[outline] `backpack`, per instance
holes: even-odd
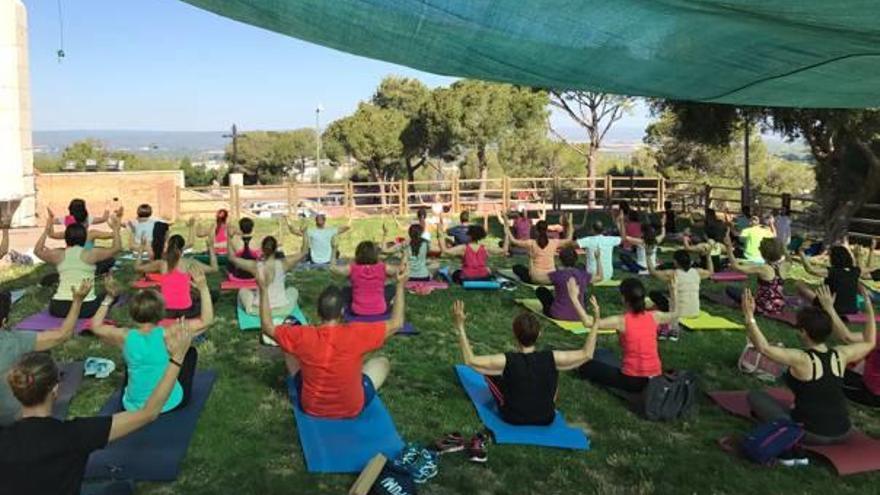
[[[744,456],[756,463],[765,465],[769,464],[781,454],[791,449],[800,442],[804,435],[803,428],[789,419],[779,419],[774,421],[760,425],[748,433],[740,445],[740,450]]]
[[[757,378],[763,381],[774,382],[785,372],[786,367],[762,355],[748,340],[738,360],[738,367],[740,371],[746,374],[753,374]],[[780,342],[778,346],[783,346]]]
[[[646,418],[653,421],[667,421],[674,420],[689,416],[696,412],[697,406],[697,397],[699,389],[695,375],[688,371],[679,371],[677,372],[670,372],[650,379],[643,393],[643,406],[642,410]]]

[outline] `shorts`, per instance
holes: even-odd
[[[376,390],[372,381],[368,375],[362,373],[362,384],[364,395],[364,404],[362,410],[367,408],[375,397],[376,395]],[[296,389],[298,398],[301,397],[302,383],[302,377],[299,371],[294,377],[294,385]],[[300,407],[302,410],[301,404]]]

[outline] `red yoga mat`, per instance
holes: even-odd
[[[711,279],[716,282],[730,282],[743,281],[748,280],[748,276],[745,274],[740,272],[724,271],[722,272],[717,272],[712,275]]]
[[[872,438],[859,431],[855,431],[844,443],[824,446],[806,445],[801,446],[806,450],[822,457],[829,461],[834,467],[838,474],[842,476],[880,470],[880,440]],[[748,404],[746,391],[717,391],[708,393],[709,397],[724,410],[730,413],[744,418],[751,419],[750,408]],[[789,390],[782,388],[764,389],[770,395],[780,401],[789,404],[793,403],[793,396]]]

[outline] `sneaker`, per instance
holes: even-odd
[[[463,436],[458,432],[453,432],[447,434],[434,442],[434,449],[440,454],[445,454],[463,451],[465,448],[465,441]]]
[[[794,449],[780,454],[777,459],[780,464],[787,467],[792,467],[809,466],[809,458],[803,452],[798,449]]]
[[[415,444],[409,442],[393,461],[394,467],[410,472],[410,466],[412,466],[418,458],[420,454],[420,448]]]
[[[668,335],[668,339],[673,342],[677,342],[680,337],[680,327],[677,322],[675,322],[669,326]]]
[[[669,336],[669,326],[667,325],[660,325],[658,329],[658,340],[663,341],[667,340]]]
[[[467,451],[470,462],[481,463],[486,463],[488,459],[487,444],[487,437],[482,433],[478,433],[471,438],[469,442]]]

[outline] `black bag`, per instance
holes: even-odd
[[[407,471],[394,467],[390,461],[384,467],[370,490],[369,495],[417,495],[416,485],[412,477]]]
[[[670,372],[650,379],[643,393],[643,404],[642,411],[646,418],[653,421],[670,421],[686,417],[695,413],[697,408],[697,398],[699,389],[695,375],[688,371],[680,371],[676,372]]]

